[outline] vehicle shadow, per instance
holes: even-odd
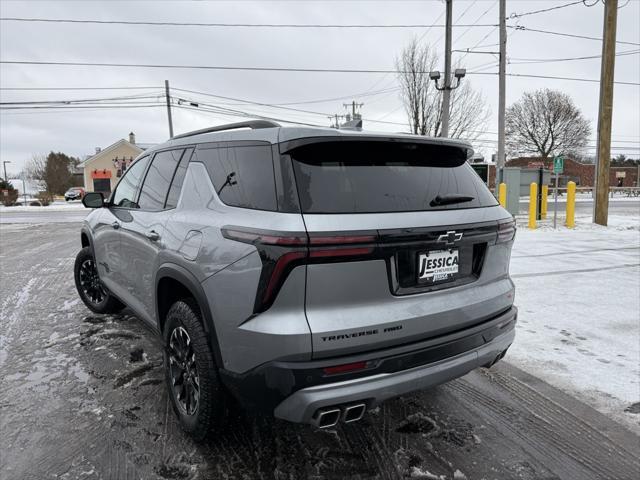
[[[455,470],[449,458],[462,458],[477,446],[474,424],[451,415],[451,392],[445,386],[391,400],[370,411],[358,422],[338,425],[330,429],[319,429],[309,425],[300,425],[245,411],[234,403],[229,410],[224,427],[214,431],[204,442],[196,443],[182,430],[169,402],[163,371],[161,342],[127,310],[118,315],[84,317],[79,339],[82,363],[91,376],[98,408],[104,411],[100,418],[104,436],[105,451],[96,464],[111,469],[115,463],[128,465],[133,475],[145,478],[264,478],[283,479],[404,478],[424,473],[452,478]]]

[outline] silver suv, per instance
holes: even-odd
[[[467,161],[473,151],[468,143],[453,140],[347,130],[281,126],[261,119],[182,134],[143,153],[130,167],[106,202],[100,193],[86,193],[84,206],[97,209],[88,216],[81,231],[82,248],[75,263],[75,280],[80,297],[91,311],[110,314],[127,306],[163,337],[167,387],[182,427],[198,439],[221,424],[232,399],[253,410],[262,411],[282,419],[325,427],[358,420],[371,408],[389,398],[445,382],[502,359],[513,340],[517,313],[508,265],[515,232],[515,220],[497,202]]]

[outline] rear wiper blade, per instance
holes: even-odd
[[[446,205],[468,202],[474,200],[476,197],[466,195],[458,194],[447,194],[443,195],[437,195],[430,203],[431,207]]]

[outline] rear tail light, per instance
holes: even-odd
[[[377,235],[326,235],[310,234],[309,241],[310,249],[309,254],[310,258],[334,258],[356,257],[373,253],[377,239]]]
[[[516,223],[514,218],[503,220],[499,221],[497,234],[496,243],[505,243],[511,241],[515,237],[516,229]]]
[[[361,361],[352,363],[322,368],[325,375],[332,375],[339,374],[348,373],[361,370],[368,368],[370,362],[365,361]]]
[[[254,314],[264,311],[270,307],[287,276],[295,266],[307,263],[347,261],[363,256],[370,255],[376,250],[377,234],[362,234],[332,235],[301,232],[281,232],[235,227],[224,227],[221,234],[228,239],[256,245],[263,265],[254,307]]]

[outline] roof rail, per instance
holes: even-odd
[[[205,128],[203,129],[197,130],[174,136],[170,139],[175,139],[188,137],[197,135],[207,133],[231,130],[243,128],[257,129],[268,128],[274,128],[282,126],[274,121],[266,120],[250,120],[248,121],[240,122]]]

